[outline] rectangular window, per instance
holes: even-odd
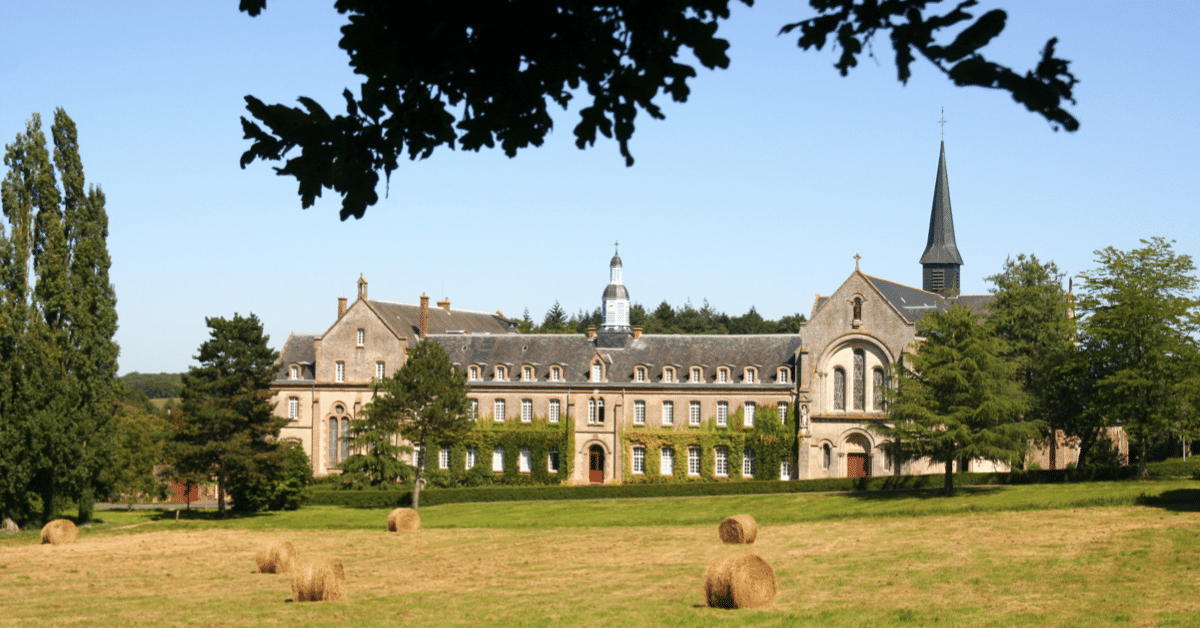
[[[723,368],[718,370],[718,379],[719,383],[728,383],[728,370]]]
[[[717,405],[716,425],[723,427],[728,425],[728,403],[724,401],[720,401]]]
[[[754,427],[754,416],[756,407],[754,402],[746,402],[744,405],[744,427]]]
[[[689,446],[688,451],[688,474],[695,476],[700,474],[700,448],[695,446]]]
[[[786,460],[781,461],[780,468],[780,480],[786,481],[791,479],[790,461],[785,459]]]
[[[505,367],[501,366],[497,366],[495,369],[494,379],[498,381],[503,381],[507,379]]]
[[[552,423],[556,423],[559,421],[560,411],[560,401],[557,399],[550,399],[549,404],[548,420]]]
[[[345,363],[342,361],[337,361],[335,365],[335,381],[338,383],[343,383],[345,380]]]
[[[450,469],[450,463],[451,451],[449,446],[441,446],[439,454],[439,469]]]
[[[702,382],[701,369],[697,368],[693,368],[691,371],[691,376],[690,380],[694,383],[698,383]]]
[[[290,379],[294,380],[299,379],[299,367],[294,365],[290,367],[290,371],[289,378]]]
[[[531,452],[530,448],[521,448],[519,458],[519,471],[525,473],[529,473],[531,468]]]
[[[494,472],[504,472],[504,449],[501,447],[496,447],[493,452],[493,457],[492,466]]]
[[[376,366],[375,377],[380,380],[386,378],[386,373],[385,362],[381,361],[377,361]]]
[[[527,367],[523,367],[523,381],[533,381],[533,371],[531,367],[525,366]]]
[[[645,474],[645,449],[642,447],[635,447],[632,451],[632,472],[635,474]]]
[[[424,456],[422,451],[420,445],[413,444],[413,462],[414,466],[423,467],[424,460]]]
[[[548,456],[548,471],[554,473],[558,473],[559,469],[559,453],[557,449],[550,449]]]
[[[674,450],[668,447],[662,449],[660,453],[660,475],[667,476],[673,475],[674,471]]]
[[[635,381],[640,382],[645,381],[645,374],[646,372],[644,368],[638,367],[635,371]]]
[[[780,368],[778,374],[778,383],[788,383],[789,379],[789,371],[785,368]]]
[[[662,425],[673,425],[673,401],[664,401],[662,405]]]
[[[560,368],[556,366],[551,368],[550,375],[551,381],[560,381]]]
[[[476,466],[477,458],[477,449],[473,447],[466,450],[465,463],[465,469],[470,470]]]
[[[742,473],[743,477],[748,478],[754,478],[754,469],[755,455],[753,450],[749,449],[745,449],[743,454]]]
[[[469,379],[473,381],[479,380],[479,374],[480,372],[478,366],[471,366],[468,371]]]
[[[788,403],[780,401],[777,405],[778,409],[778,413],[781,425],[786,425],[787,423]]]
[[[594,399],[590,399],[588,402],[588,423],[593,425],[596,421],[596,403]]]
[[[664,382],[669,383],[673,381],[674,374],[672,369],[665,369],[664,371],[663,378]]]
[[[295,397],[289,397],[288,402],[288,418],[294,420],[298,418],[299,414],[298,410],[299,406],[299,398]]]
[[[357,331],[357,345],[362,347],[365,343],[365,329],[359,328]]]
[[[592,382],[598,382],[602,381],[602,367],[599,362],[595,362],[592,366]]]
[[[689,426],[699,426],[701,421],[701,403],[698,401],[691,401],[689,404]]]
[[[521,421],[525,423],[531,422],[532,418],[532,400],[526,399],[521,401]]]
[[[755,380],[755,373],[754,369],[746,369],[744,377],[746,383],[753,383]]]
[[[475,420],[478,418],[479,408],[479,404],[478,399],[472,398],[469,401],[469,405],[468,416],[471,420]]]
[[[729,472],[728,459],[728,450],[724,447],[717,447],[715,450],[715,474],[719,476],[727,476]]]
[[[494,403],[494,421],[499,422],[505,421],[505,400],[501,399],[496,399]]]
[[[645,425],[645,411],[646,413],[645,401],[639,400],[634,402],[634,410],[633,421],[634,425]]]

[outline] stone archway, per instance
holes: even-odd
[[[855,433],[848,436],[842,446],[843,451],[845,452],[847,477],[855,478],[871,476],[871,444],[865,435]]]
[[[603,447],[598,444],[593,444],[588,448],[589,472],[588,479],[590,483],[597,484],[602,484],[604,480],[605,461],[606,455]]]

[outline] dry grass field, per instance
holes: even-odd
[[[762,526],[753,546],[724,546],[717,539],[717,524],[726,513],[714,514],[712,525],[525,529],[422,529],[414,534],[385,533],[383,510],[378,530],[180,529],[167,520],[128,530],[84,533],[76,545],[54,546],[7,542],[0,544],[0,625],[5,626],[638,626],[893,626],[1200,626],[1200,513],[1137,507],[917,517],[878,518]],[[254,573],[256,546],[273,538],[292,541],[302,557],[337,556],[345,563],[349,601],[340,603],[287,603],[290,592],[287,576]],[[781,590],[774,603],[762,610],[727,611],[705,608],[700,576],[713,556],[750,550],[774,566]]]

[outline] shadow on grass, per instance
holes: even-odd
[[[1138,505],[1160,508],[1176,512],[1200,512],[1200,489],[1179,489],[1164,492],[1158,495],[1151,496],[1144,493],[1135,500]]]
[[[921,488],[889,489],[874,491],[858,491],[842,494],[846,497],[863,501],[880,502],[908,499],[919,499],[923,500],[942,499],[948,497],[943,490],[943,488]],[[956,487],[953,495],[949,497],[982,496],[994,494],[1003,491],[1005,487],[989,486],[982,487]]]

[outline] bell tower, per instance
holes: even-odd
[[[602,309],[603,317],[602,330],[626,331],[630,330],[630,301],[628,292],[623,283],[622,273],[623,269],[622,262],[618,254],[615,252],[610,264],[610,281],[604,291],[602,298]],[[619,243],[614,243],[615,248]]]
[[[928,233],[927,245],[920,261],[923,267],[923,277],[922,286],[925,291],[948,295],[957,295],[960,290],[960,271],[963,261],[956,245],[943,139],[941,147]]]

